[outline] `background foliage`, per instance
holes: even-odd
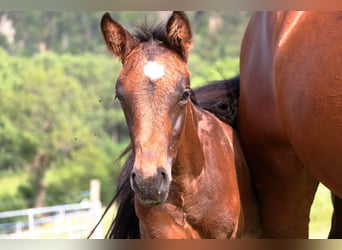
[[[106,50],[99,27],[102,12],[0,12],[0,211],[55,204],[78,202],[84,198],[84,191],[88,189],[90,179],[97,178],[101,180],[102,201],[106,204],[113,195],[116,178],[123,161],[115,161],[128,143],[127,131],[119,105],[115,102],[113,90],[117,74],[121,66],[118,60],[111,57]],[[245,12],[187,12],[192,24],[194,37],[194,46],[189,59],[189,65],[192,77],[192,85],[196,86],[209,81],[238,75],[238,56],[241,37],[251,13]],[[170,12],[111,12],[112,16],[132,32],[136,25],[146,20],[151,23],[166,19]]]

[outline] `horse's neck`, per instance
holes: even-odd
[[[184,119],[184,125],[181,132],[180,138],[175,165],[173,169],[174,171],[173,175],[178,176],[184,176],[185,178],[194,177],[198,176],[201,172],[203,168],[204,162],[204,155],[201,142],[197,131],[198,125],[198,120],[196,107],[191,103],[186,107],[186,114]]]
[[[196,186],[195,190],[200,190],[201,186],[196,185],[205,185],[205,181],[198,181],[200,175],[205,167],[205,156],[210,157],[207,151],[205,154],[203,143],[200,138],[201,130],[205,126],[213,126],[214,123],[222,125],[215,128],[224,130],[228,138],[226,139],[231,141],[227,147],[231,147],[233,160],[235,169],[230,170],[236,172],[237,183],[241,202],[241,214],[244,226],[242,227],[247,231],[252,231],[255,235],[255,231],[258,226],[258,222],[257,209],[249,172],[246,162],[237,137],[232,128],[228,125],[223,123],[215,117],[205,111],[204,112],[200,110],[195,106],[191,104],[188,108],[183,129],[182,130],[176,163],[174,167],[173,179],[181,185],[175,189],[186,187],[188,190],[177,190],[181,193],[187,193],[191,187]],[[201,121],[203,125],[199,125]]]

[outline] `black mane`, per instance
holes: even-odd
[[[134,30],[133,36],[140,42],[146,42],[154,40],[160,41],[166,44],[168,44],[168,39],[165,30],[165,24],[161,23],[160,23],[156,25],[152,24],[148,24],[146,21],[139,26],[137,26],[135,32]]]
[[[130,183],[130,173],[133,168],[134,160],[133,155],[131,149],[131,145],[129,145],[120,157],[123,157],[128,154],[127,159],[123,166],[118,179],[118,182],[115,196],[114,197],[108,206],[106,210],[110,208],[114,202],[118,205],[116,215],[109,228],[106,234],[105,238],[114,239],[136,239],[140,238],[139,223],[138,217],[135,212],[134,203],[134,192],[131,188]]]

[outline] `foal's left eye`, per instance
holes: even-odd
[[[122,103],[123,105],[123,98],[120,96],[119,95],[115,95],[114,99],[119,101],[121,105]]]
[[[187,102],[187,101],[189,98],[191,94],[191,89],[187,88],[189,89],[185,89],[183,93],[181,94],[180,98],[180,102],[183,103]]]

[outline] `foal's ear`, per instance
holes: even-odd
[[[122,64],[126,57],[133,48],[137,43],[133,36],[127,31],[118,23],[112,19],[109,13],[105,13],[102,18],[101,23],[101,28],[104,39],[109,50],[111,52],[115,55],[121,58]]]
[[[185,12],[179,11],[174,11],[170,18],[169,19],[166,25],[166,31],[169,41],[171,47],[175,49],[183,57],[186,62],[187,60],[189,51],[190,51],[192,44],[192,34],[190,24]]]

